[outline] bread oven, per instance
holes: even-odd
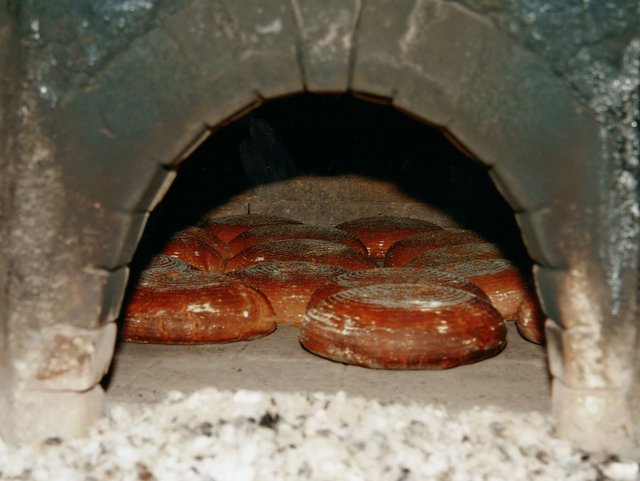
[[[560,434],[584,449],[634,453],[638,445],[637,293],[638,289],[638,59],[640,51],[637,4],[625,1],[572,4],[563,1],[509,2],[480,0],[348,1],[176,1],[109,0],[95,5],[61,0],[46,3],[8,2],[0,15],[0,106],[2,171],[0,300],[2,351],[2,394],[0,428],[3,438],[15,442],[79,433],[98,416],[104,393],[99,383],[112,358],[116,326],[131,261],[148,218],[173,181],[178,165],[214,130],[271,99],[299,93],[349,93],[381,102],[443,130],[466,152],[486,165],[493,181],[512,208],[534,268],[537,287],[547,316],[548,360],[553,379],[552,403]]]

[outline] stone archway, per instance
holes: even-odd
[[[629,450],[636,435],[630,394],[635,382],[637,264],[633,253],[622,257],[616,252],[611,195],[614,173],[605,161],[607,148],[596,113],[579,100],[565,79],[542,57],[496,27],[492,20],[454,2],[430,0],[401,3],[382,1],[323,2],[274,0],[267,2],[212,2],[196,0],[132,6],[127,10],[115,1],[93,11],[72,6],[63,18],[54,10],[16,12],[6,27],[23,48],[3,61],[23,83],[5,88],[14,97],[4,118],[7,140],[3,145],[11,180],[12,204],[3,227],[10,233],[3,247],[9,260],[3,275],[8,293],[4,318],[5,389],[3,435],[18,442],[56,432],[70,434],[82,430],[98,413],[102,394],[98,383],[111,358],[116,318],[127,278],[128,266],[150,212],[171,183],[176,165],[216,127],[267,99],[299,92],[355,92],[385,99],[397,108],[444,129],[489,166],[495,182],[514,210],[536,269],[537,284],[548,316],[549,358],[554,380],[554,405],[561,433],[585,449]],[[637,230],[624,238],[636,253]],[[26,432],[37,411],[40,429]],[[60,427],[60,413],[71,411],[71,417]],[[77,29],[71,36],[68,21]]]

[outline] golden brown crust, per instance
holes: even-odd
[[[383,260],[388,249],[396,242],[407,237],[413,236],[417,233],[442,229],[440,226],[423,220],[405,217],[387,216],[377,216],[373,217],[363,218],[341,223],[335,227],[350,233],[360,240],[367,248],[369,255],[373,258],[379,260]]]
[[[224,272],[225,260],[222,253],[225,248],[221,241],[202,229],[195,227],[189,227],[173,234],[163,247],[161,251],[162,254],[180,259],[196,268],[207,272],[220,273]]]
[[[485,240],[482,236],[475,232],[470,230],[446,228],[446,229],[423,232],[407,238],[395,242],[387,252],[384,263],[385,267],[399,267],[403,266],[412,259],[426,251],[451,245],[464,244],[472,242],[484,242]]]
[[[323,240],[343,244],[352,249],[367,254],[366,247],[356,238],[347,232],[332,227],[303,224],[285,224],[283,225],[272,225],[253,228],[242,233],[229,242],[227,249],[230,257],[246,249],[267,241],[275,240],[296,239],[312,239]]]
[[[227,274],[231,277],[254,287],[264,294],[269,300],[274,309],[279,323],[295,325],[300,325],[311,295],[318,289],[324,286],[338,275],[349,273],[350,271],[342,267],[303,261],[281,261],[263,263],[236,270]]]
[[[516,323],[518,331],[523,338],[531,342],[544,345],[546,341],[544,326],[546,317],[532,287],[525,296],[520,306],[516,315]]]
[[[139,282],[144,282],[145,277],[152,274],[157,271],[166,271],[178,273],[181,272],[194,270],[195,268],[178,258],[161,254],[156,254],[149,261],[145,269],[141,272]]]
[[[495,355],[504,347],[506,340],[506,328],[500,315],[490,304],[464,291],[440,286],[409,284],[386,284],[348,289],[331,296],[308,310],[304,318],[300,334],[300,341],[306,349],[321,356],[340,362],[372,368],[399,369],[443,369],[473,362]]]
[[[355,251],[342,244],[322,240],[310,239],[284,239],[264,242],[244,250],[227,261],[227,272],[244,267],[264,262],[285,261],[306,261],[339,266],[351,270],[360,270],[376,268],[375,262],[361,252]]]
[[[464,277],[481,288],[487,294],[493,305],[502,315],[506,319],[515,319],[519,308],[529,291],[528,283],[517,268],[506,259],[481,259],[457,264],[439,264],[438,269]]]
[[[125,309],[122,336],[124,340],[134,342],[179,344],[214,343],[253,339],[269,334],[276,326],[274,312],[267,299],[255,289],[222,275],[193,270],[175,272],[169,269],[153,268],[144,271]]]
[[[486,294],[479,287],[462,277],[438,270],[426,268],[422,269],[400,268],[381,268],[380,269],[352,272],[340,275],[328,281],[325,286],[316,290],[310,298],[308,306],[313,307],[323,300],[338,292],[352,288],[384,284],[416,284],[439,285],[462,290],[470,293],[490,303]]]
[[[424,252],[415,257],[405,264],[405,266],[413,268],[436,267],[443,264],[456,264],[478,259],[497,259],[503,257],[503,253],[494,244],[482,242],[471,242],[473,243],[460,244],[442,247]]]
[[[210,217],[202,220],[198,226],[218,237],[223,243],[228,243],[239,234],[255,227],[267,225],[301,224],[301,222],[294,220],[281,217],[257,214],[242,214],[240,215],[234,215],[214,217]]]

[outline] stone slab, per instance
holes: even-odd
[[[203,346],[173,346],[130,344],[120,345],[107,390],[110,402],[148,402],[163,399],[169,390],[176,389],[189,392],[208,386],[224,389],[245,389],[313,392],[336,392],[342,389],[349,394],[387,401],[408,403],[413,401],[441,403],[457,411],[475,405],[495,405],[518,411],[537,410],[545,412],[549,410],[549,382],[544,348],[525,341],[517,334],[515,326],[509,325],[508,347],[496,357],[482,362],[445,371],[393,371],[371,370],[328,361],[311,354],[300,347],[297,337],[297,328],[282,326],[272,335],[255,341]]]

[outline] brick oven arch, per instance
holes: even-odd
[[[101,396],[97,383],[112,358],[113,322],[120,308],[130,262],[150,211],[168,189],[179,163],[212,131],[269,99],[302,92],[334,93],[351,92],[388,103],[406,113],[442,129],[489,167],[494,182],[513,208],[528,251],[535,262],[538,287],[548,318],[549,358],[554,381],[554,405],[561,433],[587,449],[628,446],[634,432],[629,393],[634,381],[635,328],[629,313],[634,293],[615,298],[607,282],[605,211],[608,170],[600,158],[603,148],[597,116],[573,96],[567,80],[557,75],[546,61],[497,28],[489,20],[451,1],[273,1],[219,2],[195,0],[179,8],[159,7],[154,24],[142,29],[124,45],[103,48],[108,61],[98,70],[67,68],[68,85],[57,90],[55,103],[41,89],[52,88],[32,78],[33,93],[25,94],[37,116],[33,129],[22,136],[42,154],[51,184],[59,187],[59,194],[44,192],[38,202],[57,199],[42,209],[31,208],[24,219],[16,221],[16,230],[42,220],[37,253],[20,247],[20,236],[13,237],[13,261],[31,266],[39,258],[45,276],[63,282],[50,282],[35,296],[29,286],[17,291],[17,301],[10,307],[9,332],[19,332],[9,356],[40,368],[13,374],[13,394],[8,404],[17,414],[1,431],[18,433],[17,440],[58,432],[57,414],[65,403],[77,405],[77,422],[65,430],[77,433],[97,414]],[[59,372],[45,367],[70,360],[55,359],[56,343],[75,336],[83,338],[95,354]],[[49,413],[41,432],[25,431],[31,416],[18,406],[23,398]],[[584,414],[594,403],[601,405],[597,413]],[[41,346],[26,357],[25,345]],[[617,315],[607,307],[618,302]],[[23,185],[38,186],[27,178]],[[70,354],[80,359],[84,351]]]

